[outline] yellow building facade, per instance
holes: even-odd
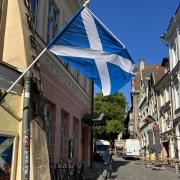
[[[22,171],[26,171],[26,167],[22,170],[22,156],[24,152],[22,151],[23,143],[29,143],[30,145],[30,163],[27,168],[30,170],[30,180],[46,180],[51,179],[50,174],[48,147],[47,136],[45,129],[44,131],[42,116],[36,115],[36,106],[38,103],[31,105],[32,108],[29,116],[30,128],[30,139],[26,142],[23,136],[23,123],[24,99],[27,95],[24,91],[23,85],[24,80],[22,79],[0,103],[0,177],[6,177],[12,180],[22,180]],[[37,55],[37,52],[34,46],[34,32],[30,29],[36,25],[32,23],[29,18],[31,16],[30,12],[29,1],[15,0],[0,0],[0,97],[11,85],[29,65]],[[70,93],[66,91],[66,85],[67,81],[62,82],[62,89],[58,88],[66,95],[63,95],[66,102],[61,105],[61,112],[69,112],[71,120],[77,121],[79,133],[78,140],[79,146],[76,150],[78,153],[78,157],[73,159],[85,160],[89,163],[90,150],[88,141],[86,137],[90,137],[90,128],[86,125],[81,123],[81,119],[85,113],[90,112],[91,108],[91,82],[85,80],[85,78],[78,75],[82,80],[78,82],[87,82],[86,88],[83,89],[69,74],[72,73],[78,74],[72,69],[70,67],[66,73],[66,78],[69,77],[73,89],[78,91]],[[62,14],[63,23],[58,24],[58,26],[62,26],[82,4],[85,1],[78,0],[75,2],[62,2],[55,0],[56,4],[58,5],[62,3],[60,6],[64,14]],[[39,64],[32,69],[33,75],[33,83],[41,80],[38,68]],[[29,94],[32,99],[38,102],[39,92],[35,94],[36,86],[32,85],[32,93]],[[59,102],[54,102],[56,101],[47,96],[44,99],[53,106],[60,107]],[[45,41],[47,33],[42,25],[38,30],[41,35],[41,38]],[[47,10],[48,8],[48,0],[39,1],[39,5]],[[53,112],[54,118],[55,123],[62,115]],[[67,111],[70,103],[73,104],[79,104],[68,111]],[[58,156],[60,151],[57,147],[60,143],[59,142],[53,146],[55,146]],[[55,56],[49,55],[47,59],[55,59]],[[5,158],[3,152],[9,154],[9,158]],[[46,74],[46,69],[42,77],[46,77],[49,81],[50,78],[45,76]],[[41,8],[39,17],[43,17],[42,9]],[[50,70],[49,74],[54,76],[54,74]],[[83,131],[87,136],[83,136]],[[59,65],[56,61],[57,66],[59,69]],[[44,84],[48,81],[44,80]],[[87,150],[83,150],[84,146]],[[47,94],[46,89],[44,94]],[[68,129],[71,131],[72,127]],[[44,22],[48,16],[44,19]],[[44,64],[42,67],[46,67]]]
[[[0,50],[1,68],[3,73],[0,78],[2,79],[0,89],[1,87],[1,94],[10,87],[10,86],[18,77],[24,69],[28,66],[31,61],[31,56],[33,53],[32,47],[31,49],[28,37],[30,36],[30,32],[28,30],[28,26],[25,20],[25,16],[26,10],[24,7],[23,1],[16,0],[12,0],[4,1],[2,0],[0,6],[1,6],[0,17]],[[0,108],[0,132],[1,144],[0,148],[2,153],[1,154],[0,163],[1,165],[0,170],[0,174],[1,178],[17,179],[18,180],[22,179],[21,176],[22,158],[21,160],[22,152],[22,130],[23,108],[23,103],[24,95],[23,91],[22,82],[18,85],[1,101]],[[33,167],[32,165],[30,179],[34,179],[33,176]],[[4,157],[5,152],[9,157],[7,158]],[[47,175],[47,179],[50,179],[50,175]],[[31,160],[33,154],[31,152]]]
[[[22,128],[22,104],[23,96],[21,96],[23,88],[22,87],[22,83],[18,83],[15,87],[0,103],[0,178],[16,179],[20,179],[21,169],[21,140],[22,134],[21,136]],[[11,84],[21,73],[16,68],[9,65],[8,64],[1,61],[0,64],[0,73],[1,71],[0,78],[0,95],[2,96],[4,92]]]

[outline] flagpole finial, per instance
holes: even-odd
[[[87,0],[84,4],[83,6],[85,7],[88,3],[89,5],[90,0]]]

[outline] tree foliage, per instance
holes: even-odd
[[[105,139],[111,141],[112,144],[116,138],[118,134],[124,130],[124,125],[123,121],[124,121],[125,108],[126,104],[126,100],[122,93],[116,93],[112,95],[103,97],[102,93],[98,93],[94,98],[94,113],[101,114],[99,113],[104,113],[106,118],[106,126],[97,126],[93,128],[93,132],[95,139]]]

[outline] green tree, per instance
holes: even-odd
[[[93,134],[95,139],[104,139],[110,141],[112,146],[114,146],[114,141],[117,137],[118,134],[124,130],[124,117],[126,104],[126,100],[122,93],[116,93],[112,95],[108,96],[103,96],[102,93],[97,93],[95,97],[94,98],[94,113],[95,113],[99,114],[104,113],[106,118],[106,126],[97,126],[93,128]]]

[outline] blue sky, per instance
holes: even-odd
[[[168,56],[168,49],[165,45],[160,39],[160,36],[165,33],[169,24],[170,20],[174,14],[179,4],[179,0],[90,0],[90,9],[110,30],[124,43],[130,54],[136,64],[138,63],[140,58],[142,57],[145,59],[145,63],[151,64],[152,63],[161,63],[163,57]],[[130,82],[125,87],[120,90],[124,93],[130,106]],[[99,92],[101,90],[95,85],[95,92]]]

